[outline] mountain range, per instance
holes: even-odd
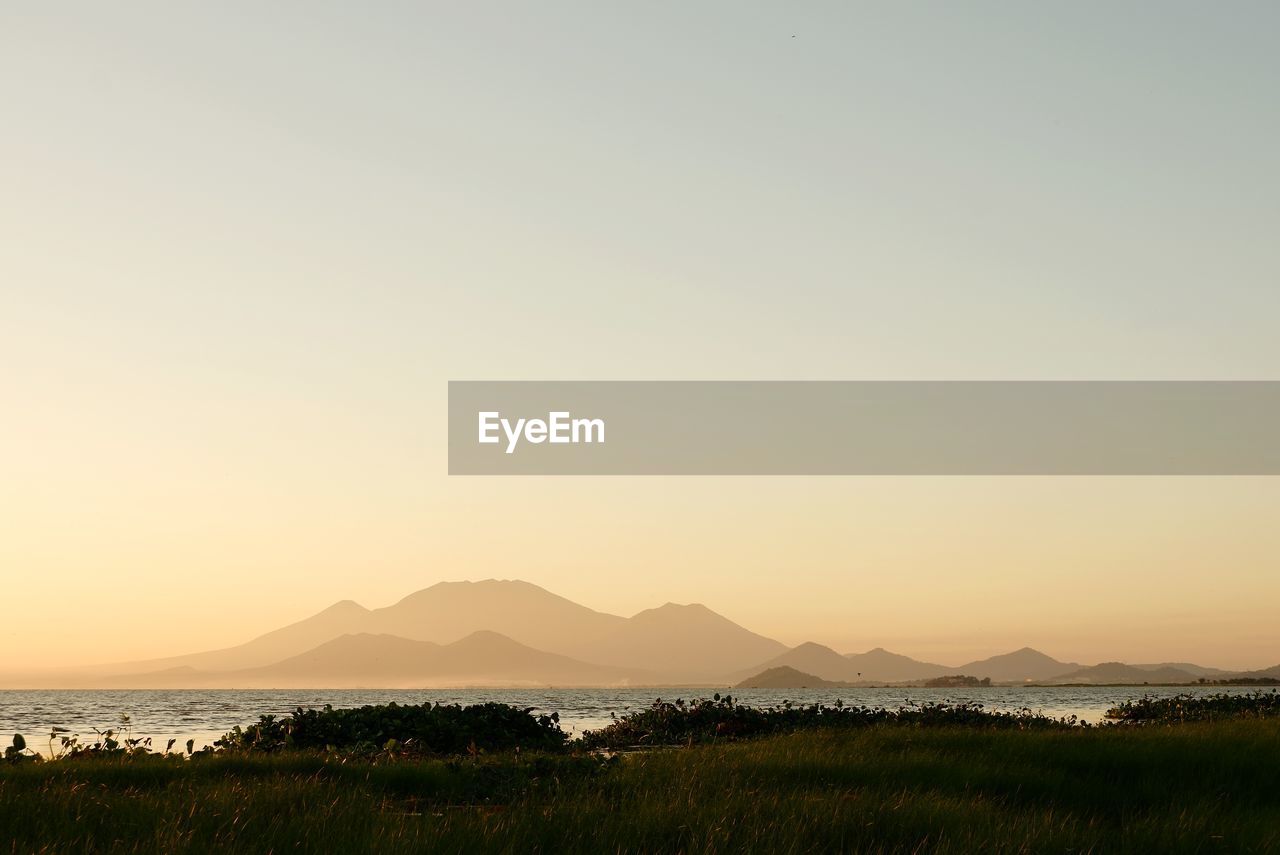
[[[122,688],[142,684],[149,688],[349,688],[412,688],[439,684],[481,686],[591,686],[654,683],[656,673],[593,664],[528,647],[496,632],[480,630],[447,645],[384,634],[361,633],[341,635],[310,650],[269,665],[232,670],[206,670],[180,665],[154,672],[116,676],[104,680],[105,685]]]
[[[232,647],[172,657],[100,666],[44,678],[39,685],[147,688],[399,688],[445,686],[596,686],[721,685],[755,681],[769,685],[798,680],[836,684],[883,684],[921,682],[941,676],[965,675],[1003,683],[1189,683],[1204,679],[1280,677],[1280,666],[1240,675],[1188,663],[1137,665],[1109,662],[1087,667],[1027,648],[955,666],[920,661],[879,648],[847,655],[812,641],[791,648],[745,628],[701,604],[667,604],[625,617],[592,610],[525,581],[492,579],[478,582],[441,582],[383,608],[369,609],[345,599],[307,618]]]
[[[900,682],[921,681],[944,675],[966,675],[989,678],[996,682],[1019,682],[1047,680],[1082,668],[1078,663],[1061,662],[1037,651],[1027,648],[954,667],[919,661],[878,648],[862,653],[840,654],[831,648],[811,642],[797,646],[749,671],[754,674],[763,669],[785,667],[832,682]],[[749,676],[745,671],[733,676],[740,680]]]

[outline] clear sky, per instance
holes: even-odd
[[[849,652],[877,645],[950,663],[1031,643],[1062,659],[1190,659],[1237,668],[1280,663],[1280,479],[659,479],[451,479],[445,475],[445,398],[448,379],[1280,379],[1280,51],[1280,7],[1272,3],[600,4],[299,4],[138,2],[7,6],[0,14],[0,648],[0,666],[128,658],[230,644],[349,597],[374,607],[443,579],[524,578],[595,608],[627,614],[667,601],[699,602],[788,643],[817,639]]]

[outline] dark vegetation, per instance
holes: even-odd
[[[662,745],[680,745],[773,735],[805,730],[865,728],[876,725],[899,725],[915,727],[961,727],[979,729],[1057,729],[1086,726],[1074,717],[1056,718],[1026,710],[1015,713],[986,711],[980,704],[955,705],[928,703],[891,709],[841,704],[783,705],[779,707],[759,708],[736,703],[732,697],[716,695],[712,699],[656,701],[650,708],[623,716],[601,730],[583,733],[582,746],[591,749],[610,749]]]
[[[1125,702],[1109,710],[1105,715],[1109,721],[1125,724],[1171,724],[1198,721],[1215,721],[1227,719],[1280,718],[1280,692],[1272,691],[1258,691],[1246,694],[1219,693],[1211,695],[1181,695],[1170,698],[1145,697],[1134,701]]]
[[[1272,677],[1236,677],[1234,678],[1223,678],[1208,680],[1203,678],[1197,682],[1203,684],[1215,685],[1250,686],[1280,686],[1280,678]]]
[[[524,852],[1123,851],[1177,852],[1280,851],[1280,692],[1135,701],[1112,710],[1113,725],[1090,727],[1030,713],[988,713],[977,707],[930,705],[894,710],[842,706],[790,706],[754,711],[727,698],[656,703],[578,741],[567,741],[554,719],[503,705],[396,707],[302,711],[229,733],[214,750],[172,752],[109,730],[84,746],[67,734],[51,734],[51,745],[69,739],[54,762],[37,762],[23,739],[15,740],[0,765],[0,850],[18,852]],[[601,753],[589,749],[693,744],[695,748]]]
[[[564,748],[567,736],[560,728],[558,713],[533,716],[532,711],[494,702],[467,706],[438,704],[406,705],[391,704],[344,709],[299,709],[281,720],[269,715],[246,728],[238,727],[217,741],[216,746],[225,750],[276,751],[287,749],[343,750],[356,753],[394,752],[399,754],[435,756],[520,749],[549,752]]]

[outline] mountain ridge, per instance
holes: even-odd
[[[352,600],[342,600],[308,617],[255,637],[241,645],[185,655],[99,666],[92,671],[99,676],[146,673],[187,666],[200,671],[238,671],[267,666],[298,655],[341,635],[368,633],[447,645],[479,630],[501,629],[503,635],[531,648],[593,664],[633,671],[660,672],[672,681],[718,680],[728,673],[786,649],[782,643],[754,633],[701,604],[665,603],[627,618],[593,610],[523,580],[488,580],[437,583],[409,594],[389,606],[370,610]]]
[[[528,686],[553,684],[563,686],[627,686],[653,678],[646,672],[598,665],[531,648],[493,630],[480,630],[445,645],[376,633],[347,633],[303,653],[266,666],[229,671],[201,671],[185,667],[106,679],[105,684],[127,683],[163,689],[175,681],[201,688],[422,688],[456,686]]]
[[[954,666],[922,661],[878,647],[859,653],[841,653],[826,645],[807,642],[790,647],[746,628],[700,603],[667,603],[625,617],[594,610],[524,580],[489,579],[477,581],[441,581],[408,594],[388,606],[370,609],[351,599],[340,600],[315,613],[229,648],[83,669],[62,669],[30,682],[50,687],[91,682],[124,685],[131,679],[179,684],[185,679],[237,673],[246,678],[305,679],[312,660],[337,655],[329,643],[342,639],[354,661],[337,670],[342,680],[374,679],[381,667],[375,656],[395,661],[385,679],[409,682],[466,676],[455,665],[440,659],[439,649],[467,641],[501,648],[498,638],[517,646],[504,648],[511,667],[521,661],[530,667],[513,671],[509,679],[540,684],[589,679],[610,686],[638,679],[654,684],[732,685],[775,668],[791,668],[801,676],[831,683],[907,683],[960,674],[1007,684],[1033,682],[1194,682],[1200,679],[1265,678],[1280,676],[1280,666],[1242,673],[1181,662],[1145,664],[1106,663],[1090,666],[1061,661],[1028,647]],[[503,675],[500,661],[488,654],[478,676],[486,683]],[[27,678],[5,675],[6,685]],[[363,644],[369,646],[359,657],[351,651]],[[424,664],[410,668],[414,656]]]

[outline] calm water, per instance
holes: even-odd
[[[23,733],[33,749],[42,749],[52,726],[64,727],[83,736],[94,736],[94,729],[120,728],[121,714],[129,715],[134,736],[150,736],[160,748],[171,737],[182,743],[194,737],[197,747],[211,742],[235,726],[253,723],[260,714],[285,714],[297,707],[345,707],[394,701],[399,703],[500,701],[545,712],[559,711],[563,728],[572,734],[607,725],[612,716],[646,707],[655,699],[709,697],[713,689],[641,689],[280,690],[0,690],[0,741],[7,745],[12,733]],[[993,687],[961,689],[892,688],[881,689],[737,690],[732,694],[743,702],[759,706],[779,705],[784,701],[833,703],[839,698],[847,704],[894,707],[923,702],[980,703],[990,710],[1017,710],[1025,707],[1055,716],[1074,715],[1096,723],[1110,706],[1145,695],[1169,696],[1181,693],[1250,692],[1250,687]]]

